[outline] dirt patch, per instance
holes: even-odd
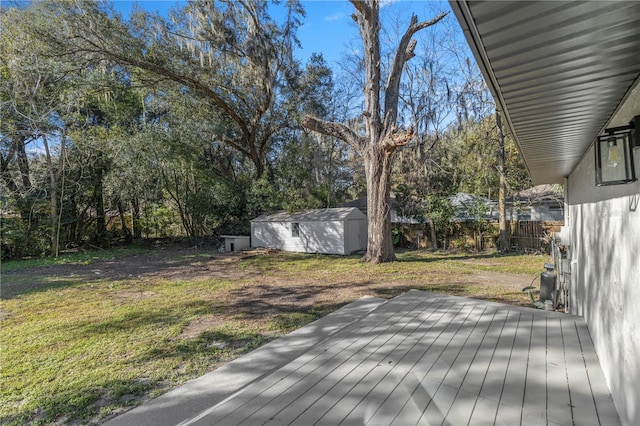
[[[111,259],[96,260],[86,264],[63,264],[38,267],[2,273],[2,284],[0,288],[1,297],[6,300],[21,294],[57,286],[106,281],[123,281],[132,280],[137,281],[152,278],[181,279],[188,280],[206,277],[213,277],[223,279],[229,279],[237,277],[237,271],[232,267],[242,255],[211,255],[188,249],[165,249]]]
[[[479,271],[474,273],[470,278],[470,282],[482,285],[494,285],[503,286],[514,290],[521,291],[526,286],[530,285],[533,278],[529,276],[525,275],[503,273],[487,271]]]
[[[178,340],[192,340],[198,337],[204,332],[215,328],[221,326],[225,323],[225,317],[211,314],[212,315],[205,315],[189,323],[176,338]]]
[[[117,258],[93,261],[89,264],[65,264],[39,267],[3,273],[1,293],[3,299],[9,299],[25,293],[51,288],[114,281],[140,283],[161,279],[189,281],[203,278],[225,280],[236,283],[231,289],[218,293],[219,303],[226,308],[227,314],[255,317],[318,308],[325,310],[339,306],[366,295],[391,297],[413,288],[481,298],[509,303],[527,305],[528,301],[522,294],[522,288],[531,284],[532,276],[481,270],[420,275],[414,272],[380,273],[376,270],[346,271],[338,276],[332,276],[326,271],[264,270],[259,266],[240,262],[258,256],[280,256],[275,252],[248,252],[237,254],[222,254],[189,249],[169,248]],[[131,289],[121,289],[113,294],[114,302],[121,303],[153,297],[155,293],[133,284]],[[185,336],[192,336],[199,330],[211,328],[217,321],[214,316],[201,318],[199,323],[185,330]],[[473,263],[489,262],[493,259],[480,259]]]

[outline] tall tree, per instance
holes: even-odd
[[[61,63],[55,58],[44,56],[46,49],[40,41],[24,34],[24,29],[27,24],[18,10],[1,11],[0,20],[2,53],[0,63],[0,89],[3,115],[0,133],[3,143],[3,148],[9,148],[1,156],[3,182],[18,202],[19,209],[25,223],[30,221],[28,197],[32,190],[29,161],[26,150],[27,143],[39,143],[44,151],[48,181],[46,188],[39,188],[47,193],[49,198],[49,240],[52,253],[58,255],[59,196],[58,191],[59,168],[55,158],[51,139],[59,140],[58,146],[63,148],[65,139],[63,121],[59,118],[71,104],[64,96],[67,85],[61,69]],[[15,179],[10,167],[11,163],[16,163],[20,179]],[[48,25],[52,23],[37,17],[31,22]]]
[[[359,134],[344,124],[325,121],[309,115],[305,116],[301,124],[307,128],[340,139],[352,146],[362,157],[364,163],[367,187],[368,231],[368,246],[363,261],[374,263],[395,261],[391,231],[390,204],[391,174],[393,155],[397,148],[406,145],[416,136],[413,129],[405,129],[397,125],[400,83],[404,66],[414,55],[416,42],[413,38],[415,33],[440,21],[447,13],[443,13],[431,20],[419,22],[417,16],[413,15],[409,24],[399,42],[385,84],[383,77],[380,38],[380,0],[351,0],[356,12],[351,16],[357,24],[364,46],[364,56],[365,76],[364,99],[365,109],[363,113],[365,124],[365,134]]]
[[[224,122],[211,137],[234,148],[253,163],[256,176],[261,177],[267,169],[267,161],[274,135],[294,122],[292,114],[296,112],[296,105],[286,95],[287,87],[296,73],[297,63],[293,57],[293,49],[297,42],[295,32],[304,13],[298,1],[287,1],[284,22],[280,24],[270,17],[267,2],[254,0],[191,1],[183,8],[175,11],[169,19],[139,10],[126,21],[114,13],[109,3],[90,0],[69,0],[47,3],[41,8],[41,13],[60,17],[66,24],[56,29],[35,27],[31,30],[42,39],[56,46],[61,56],[74,58],[84,65],[111,61],[141,72],[140,78],[150,84],[168,80],[179,85],[183,91],[189,91],[209,107],[216,110]]]
[[[498,245],[500,250],[505,253],[509,251],[509,238],[507,225],[506,206],[506,193],[507,187],[505,166],[506,168],[506,161],[505,138],[502,125],[501,111],[497,110],[495,111],[499,154],[498,170],[499,176],[499,198],[498,202],[499,210],[499,240]]]

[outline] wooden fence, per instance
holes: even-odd
[[[509,221],[510,237],[510,247],[512,251],[527,252],[539,252],[550,253],[550,238],[554,232],[558,232],[563,225],[563,221]],[[452,227],[447,239],[450,247],[477,249],[496,249],[498,237],[498,222],[492,222],[489,230],[484,232],[480,241],[475,233],[471,222],[457,222]],[[430,233],[427,225],[421,224],[419,225],[395,225],[394,228],[399,230],[401,235],[398,247],[431,248]]]
[[[548,221],[544,222],[536,221],[511,221],[509,225],[511,230],[510,235],[511,249],[515,251],[537,251],[550,253],[550,237],[556,232],[558,232],[563,225],[563,221]]]

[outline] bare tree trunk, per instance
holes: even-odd
[[[104,198],[103,184],[104,178],[103,159],[103,155],[101,152],[97,154],[99,158],[93,179],[93,202],[96,214],[96,227],[94,237],[95,244],[99,246],[104,242],[107,234],[107,227],[105,215]]]
[[[381,3],[377,0],[350,0],[356,11],[352,16],[358,26],[364,47],[365,83],[364,92],[365,110],[363,114],[366,126],[366,136],[360,136],[344,124],[327,122],[306,115],[302,122],[303,127],[343,140],[363,156],[367,183],[368,233],[368,249],[363,261],[374,263],[395,261],[391,231],[390,208],[391,170],[393,154],[397,148],[410,142],[415,136],[413,129],[405,130],[396,125],[398,110],[400,83],[403,69],[407,61],[413,57],[416,43],[412,38],[415,33],[440,21],[447,13],[443,13],[429,21],[419,22],[417,16],[412,16],[410,24],[401,38],[391,65],[388,79],[384,87],[384,99],[380,99],[383,86],[381,68],[380,30],[379,9]]]
[[[426,180],[425,190],[427,194],[432,194],[432,180],[426,165],[430,162],[431,152],[431,148],[425,152],[425,144],[424,140],[423,142],[418,144],[419,158],[423,165],[422,173]],[[431,250],[438,250],[438,246],[436,228],[436,224],[433,218],[433,214],[429,214],[429,226],[431,245]],[[432,148],[435,144],[435,141],[431,146]],[[433,202],[430,199],[429,203]],[[445,243],[445,249],[446,247],[446,241]]]
[[[118,211],[121,223],[121,230],[126,242],[131,242],[133,239],[133,235],[132,231],[128,227],[126,221],[125,210],[122,201],[118,198],[117,205]],[[133,218],[132,221],[133,224]]]
[[[60,235],[62,227],[62,217],[64,213],[65,182],[66,146],[66,132],[63,132],[62,137],[60,142],[59,161],[60,190],[59,201],[60,202],[58,211],[57,212],[56,234],[56,238],[57,251],[59,251],[60,243]],[[59,253],[56,253],[56,258]]]
[[[140,206],[139,199],[136,197],[132,200],[131,205],[132,224],[133,232],[133,239],[137,239],[141,238],[142,234],[142,229],[140,225]]]
[[[496,120],[499,149],[499,163],[498,167],[499,175],[499,238],[499,249],[504,253],[509,252],[509,238],[507,226],[506,207],[506,180],[505,171],[506,157],[504,136],[500,112],[496,109]]]
[[[431,219],[429,219],[429,225],[431,240],[432,250],[438,250],[437,237],[436,233],[436,229],[434,221]]]
[[[26,230],[30,230],[31,226],[30,222],[31,218],[31,204],[28,199],[28,195],[32,187],[31,180],[31,176],[26,149],[27,138],[21,139],[17,138],[11,141],[7,155],[0,154],[0,172],[3,183],[13,196],[16,201],[21,218]],[[9,166],[14,160],[18,167],[18,171],[21,177],[22,186],[14,179]],[[30,237],[27,231],[25,245]]]
[[[392,154],[374,145],[369,147],[364,158],[365,164],[365,172],[367,183],[368,236],[367,251],[362,260],[368,262],[375,263],[390,262],[396,260],[394,252],[391,232],[390,197],[392,161]]]
[[[51,252],[54,257],[58,257],[59,251],[58,237],[59,235],[57,227],[59,222],[58,219],[57,198],[58,200],[56,173],[54,169],[48,141],[46,135],[42,135],[41,137],[45,153],[47,166],[49,170],[50,190],[50,208],[51,230]]]

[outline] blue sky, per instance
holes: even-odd
[[[301,0],[306,12],[306,17],[303,25],[298,31],[298,36],[303,48],[296,55],[304,64],[313,52],[322,53],[329,65],[333,67],[340,60],[342,53],[348,50],[350,44],[356,47],[360,46],[358,31],[351,17],[354,8],[347,0]],[[402,0],[383,0],[383,14],[388,11],[390,15],[401,17],[401,23],[408,24],[411,13],[416,13],[421,20],[428,19],[436,15],[436,11],[449,11],[450,7],[446,1],[437,1],[433,2]],[[136,2],[145,10],[167,14],[170,9],[181,2],[173,0],[144,0]],[[134,1],[126,0],[113,0],[114,7],[125,16],[131,11]],[[272,16],[278,18],[276,10]]]

